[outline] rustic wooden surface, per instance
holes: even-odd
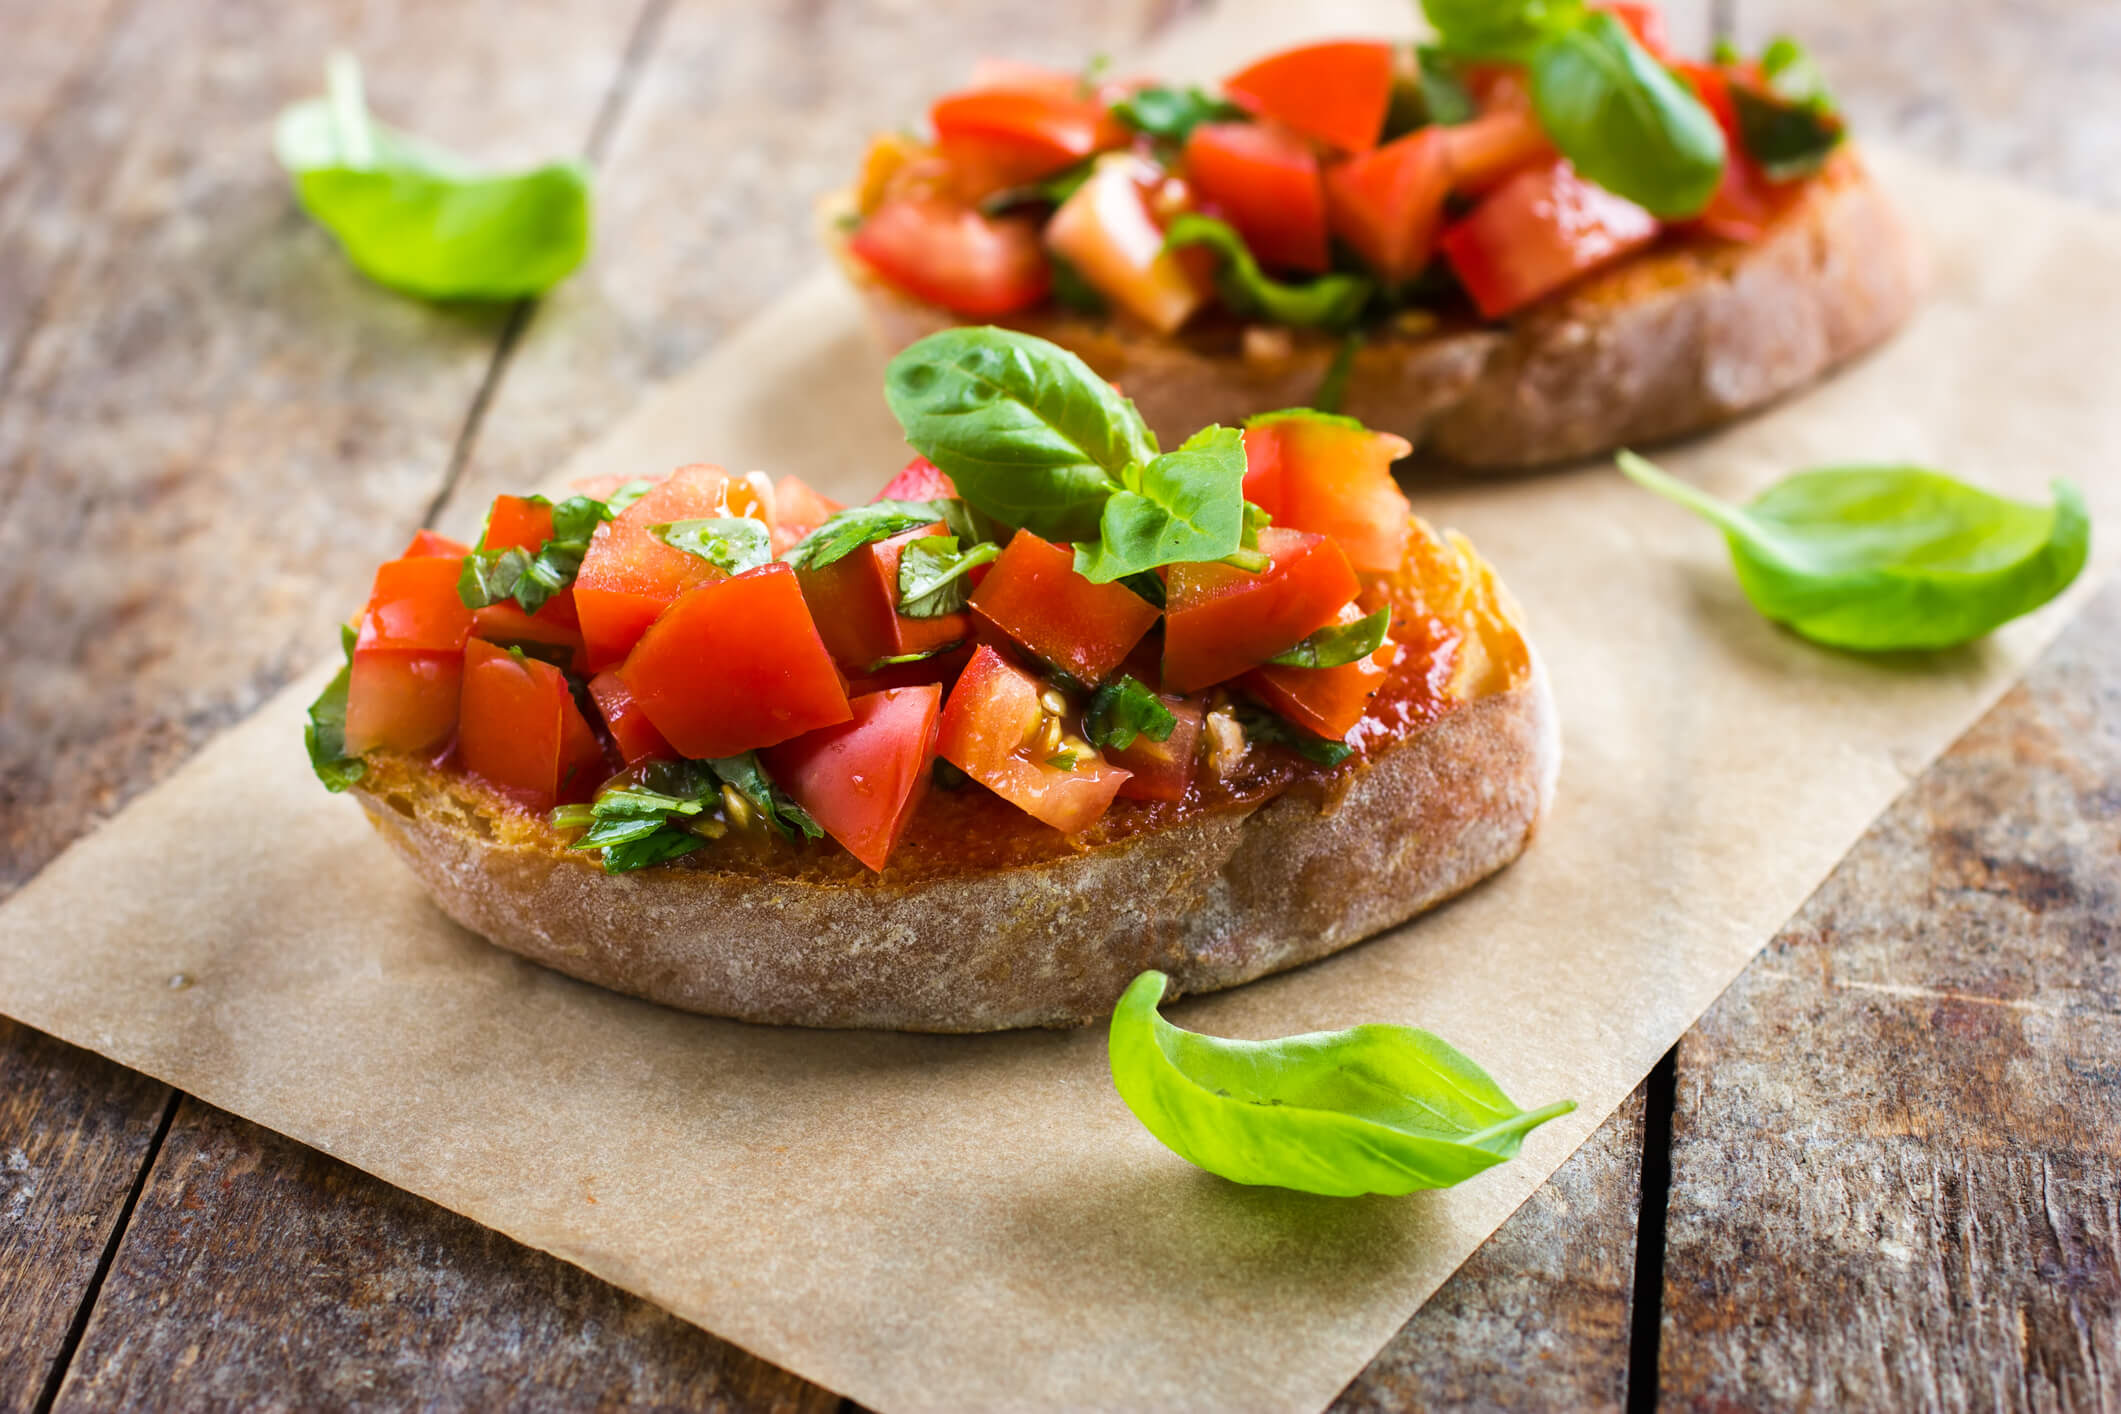
[[[652,381],[682,367],[812,265],[807,199],[841,177],[867,129],[897,122],[983,50],[1071,62],[1168,24],[1181,0],[796,6],[709,0],[171,5],[0,2],[0,605],[0,893],[304,667],[375,561],[423,519],[466,529],[492,490],[537,481]],[[2121,589],[1895,808],[1665,1068],[1441,1291],[1341,1398],[1343,1409],[1897,1403],[2093,1406],[2115,1381],[2117,1298],[2115,856],[2121,845]],[[0,1021],[0,1410],[126,1405],[816,1408],[838,1401],[579,1272],[85,1053]],[[269,114],[308,90],[332,46],[359,51],[385,116],[497,159],[582,150],[600,162],[599,257],[540,305],[432,310],[366,287],[294,208],[264,152]],[[2121,205],[2120,11],[2100,1],[1746,0],[1728,7],[1748,43],[1785,28],[1810,41],[1864,128],[1935,155]],[[1683,36],[1707,31],[1708,4],[1669,5]]]

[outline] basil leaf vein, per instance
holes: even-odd
[[[1381,608],[1352,623],[1328,625],[1315,631],[1297,644],[1267,660],[1274,665],[1311,669],[1331,668],[1359,661],[1377,652],[1385,640],[1391,617],[1389,608]]]
[[[1324,274],[1301,284],[1280,282],[1266,275],[1238,231],[1223,220],[1194,212],[1184,212],[1175,217],[1167,228],[1164,243],[1167,249],[1197,244],[1209,246],[1222,260],[1216,283],[1222,298],[1234,313],[1292,327],[1344,329],[1356,322],[1377,286],[1367,277],[1346,273]]]
[[[1076,545],[1075,570],[1093,583],[1107,583],[1165,564],[1221,560],[1241,549],[1247,520],[1242,485],[1247,463],[1240,429],[1212,425],[1191,436],[1182,446],[1126,473],[1126,488],[1110,496],[1103,507],[1097,539]]]

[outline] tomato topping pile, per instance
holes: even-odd
[[[995,319],[1057,303],[1091,314],[1115,314],[1165,336],[1215,318],[1341,329],[1384,321],[1411,304],[1488,321],[1506,319],[1663,236],[1758,242],[1794,205],[1840,134],[1840,121],[1795,45],[1779,40],[1754,61],[1693,62],[1675,53],[1657,4],[1598,0],[1533,18],[1532,24],[1574,29],[1606,89],[1586,95],[1581,73],[1565,83],[1472,43],[1428,48],[1361,38],[1310,43],[1264,55],[1207,90],[1134,79],[1119,82],[1005,62],[982,62],[970,87],[939,99],[928,112],[932,141],[896,132],[872,143],[857,188],[847,247],[860,266],[899,291],[968,319]],[[1680,196],[1643,171],[1643,135],[1613,115],[1669,122]],[[1330,299],[1311,287],[1321,279],[1362,282]],[[1713,164],[1718,136],[1727,157],[1705,206]],[[1571,158],[1625,190],[1607,190],[1576,169]],[[1222,227],[1211,248],[1199,222]]]

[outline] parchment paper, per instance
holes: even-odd
[[[1182,1025],[1258,1036],[1392,1018],[1433,1028],[1481,1060],[1522,1104],[1573,1096],[1580,1111],[1533,1134],[1521,1158],[1446,1194],[1350,1202],[1239,1188],[1196,1172],[1155,1144],[1111,1092],[1100,1031],[950,1039],[766,1029],[695,1018],[600,992],[500,954],[445,922],[345,802],[316,787],[299,748],[299,714],[322,674],[297,685],[48,869],[0,911],[0,1008],[24,1022],[101,1052],[580,1265],[871,1407],[1304,1409],[1326,1403],[1454,1268],[1603,1120],[1919,768],[1992,701],[2061,623],[2061,605],[1957,653],[1880,662],[1815,649],[1761,622],[1739,598],[1716,535],[1595,466],[1576,473],[1416,489],[1423,513],[1470,532],[1522,599],[1560,695],[1567,751],[1557,808],[1523,862],[1443,912],[1310,969],[1174,1009]],[[1871,459],[1925,460],[2029,497],[2060,473],[2085,486],[2103,531],[2121,523],[2115,331],[2121,320],[2121,224],[2017,189],[1878,159],[1932,240],[1939,288],[1913,330],[1835,383],[1665,461],[1727,495],[1804,465]],[[642,406],[570,472],[655,470],[696,458],[799,472],[829,491],[862,497],[902,458],[878,393],[880,364],[837,282],[820,275]],[[1353,30],[1394,23],[1400,7],[1318,16],[1314,27]],[[1268,41],[1254,29],[1188,41],[1227,54]]]

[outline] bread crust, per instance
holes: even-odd
[[[690,1011],[767,1023],[943,1032],[1074,1026],[1102,1019],[1137,973],[1153,966],[1172,975],[1172,995],[1218,990],[1331,954],[1457,894],[1514,859],[1525,847],[1552,793],[1560,743],[1551,693],[1504,593],[1461,539],[1442,542],[1458,568],[1433,599],[1468,635],[1453,678],[1458,704],[1434,722],[1326,777],[1322,788],[1201,812],[1172,825],[1021,865],[904,876],[717,867],[706,851],[677,866],[609,876],[540,819],[513,809],[477,781],[406,757],[376,757],[355,791],[375,826],[455,921],[507,949],[581,979]]]
[[[1371,427],[1407,438],[1425,458],[1475,469],[1522,469],[1697,433],[1771,403],[1878,343],[1908,318],[1927,281],[1921,249],[1892,201],[1849,152],[1806,187],[1801,199],[1755,244],[1669,239],[1496,326],[1383,331],[1365,340],[1354,354],[1342,410]],[[1312,402],[1340,346],[1335,336],[1292,330],[1219,331],[1167,339],[1116,320],[1044,310],[1002,322],[1068,347],[1127,393],[1167,446],[1211,422],[1234,424],[1258,412]],[[842,263],[863,296],[881,339],[893,350],[955,322],[950,314],[885,286],[836,240]]]

